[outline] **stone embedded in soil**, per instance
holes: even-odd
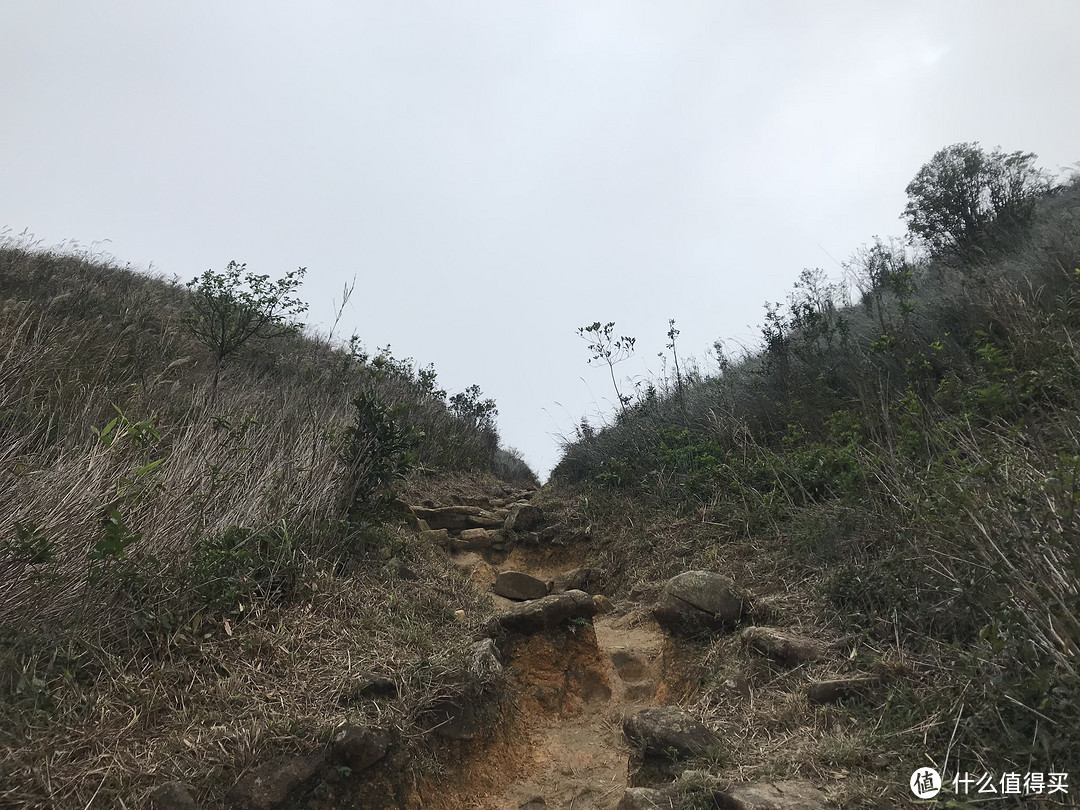
[[[531,530],[539,526],[543,520],[543,515],[540,508],[529,503],[518,503],[511,506],[502,527],[506,531],[522,532]]]
[[[453,531],[458,531],[473,528],[485,528],[490,529],[501,528],[506,518],[506,513],[487,511],[475,506],[450,506],[429,508],[414,506],[411,510],[418,520],[423,520],[433,529],[447,529]]]
[[[304,756],[283,756],[266,763],[241,778],[226,794],[226,800],[239,810],[274,810],[286,802],[291,793],[317,774],[325,763],[325,758],[320,754]]]
[[[719,574],[705,571],[688,571],[674,577],[667,582],[653,610],[653,614],[659,624],[670,632],[692,634],[707,630],[730,629],[737,625],[744,611],[745,601],[730,579]]]
[[[609,598],[601,594],[594,594],[592,598],[597,609],[597,613],[602,614],[611,613],[614,609],[614,605]]]
[[[547,806],[548,806],[546,801],[543,797],[537,796],[519,805],[519,810],[546,810]]]
[[[808,782],[791,780],[787,781],[748,783],[734,786],[719,792],[716,797],[720,807],[726,810],[836,810],[836,805],[830,803],[822,792]]]
[[[744,629],[741,635],[743,642],[750,648],[787,666],[795,666],[817,660],[824,655],[824,646],[814,640],[799,636],[772,627],[752,626]]]
[[[552,589],[552,593],[559,593],[571,590],[581,590],[592,593],[598,589],[600,582],[600,572],[595,568],[582,567],[563,572],[554,577]]]
[[[346,704],[361,700],[392,699],[399,697],[397,683],[388,677],[371,673],[360,673],[353,680],[340,699],[341,704]]]
[[[475,708],[472,702],[465,698],[446,697],[435,702],[425,714],[424,721],[435,735],[450,740],[473,740],[479,727]]]
[[[840,700],[863,695],[867,690],[878,682],[877,678],[866,676],[856,676],[852,677],[815,682],[808,687],[807,696],[809,702],[820,705],[836,703]]]
[[[522,572],[512,571],[507,571],[499,574],[492,588],[494,593],[505,598],[522,601],[538,599],[548,595],[548,587],[547,583]]]
[[[706,755],[720,745],[720,738],[715,732],[685,712],[673,706],[660,706],[642,710],[624,720],[623,731],[628,740],[646,758],[687,758]]]
[[[447,529],[443,528],[441,529],[430,529],[421,531],[420,535],[422,540],[426,543],[443,547],[448,547],[450,543],[450,536]]]
[[[493,623],[508,631],[525,633],[536,632],[551,628],[573,619],[590,619],[596,614],[596,608],[591,596],[583,591],[570,591],[520,603],[510,608],[496,617]]]
[[[336,757],[354,772],[363,771],[381,760],[386,754],[392,740],[389,732],[380,728],[346,724],[335,730],[331,742],[331,749]]]
[[[197,805],[192,795],[190,786],[180,781],[171,781],[161,785],[154,790],[151,796],[151,810],[197,810]]]
[[[469,669],[470,674],[478,681],[482,683],[492,680],[502,673],[503,667],[498,654],[498,650],[492,639],[486,638],[477,641],[472,645]]]
[[[451,548],[455,550],[471,550],[487,548],[491,546],[496,536],[487,529],[479,528],[462,530],[456,537],[451,537],[450,544]]]

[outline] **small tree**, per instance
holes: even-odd
[[[614,372],[614,365],[633,356],[636,338],[624,336],[614,337],[615,322],[602,325],[598,321],[588,326],[580,327],[577,331],[578,335],[589,342],[588,349],[592,353],[589,361],[591,365],[605,364],[608,368],[618,400],[621,412],[625,415],[627,406],[632,399],[628,396],[624,396],[619,389]]]
[[[921,241],[935,258],[969,260],[984,255],[992,249],[1007,247],[1017,236],[1025,232],[1031,223],[1037,198],[1050,189],[1050,180],[1035,166],[1036,154],[1023,152],[1003,153],[999,148],[987,154],[976,142],[954,144],[939,151],[919,171],[906,189],[909,200],[903,214],[911,235]]]
[[[281,279],[272,282],[268,276],[249,272],[244,264],[232,261],[223,272],[207,271],[187,284],[192,293],[194,314],[187,319],[186,324],[190,332],[211,351],[214,363],[211,385],[211,401],[215,397],[221,368],[225,361],[239,352],[253,340],[267,340],[300,327],[293,319],[307,310],[307,305],[294,296],[306,273],[306,267],[288,273]]]

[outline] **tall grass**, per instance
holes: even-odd
[[[1032,230],[1006,250],[978,263],[944,266],[883,243],[857,254],[849,268],[863,284],[860,301],[813,271],[803,274],[786,307],[769,311],[761,348],[680,392],[668,383],[635,403],[600,432],[585,427],[567,447],[552,477],[692,512],[724,534],[724,542],[781,538],[791,554],[820,573],[837,620],[851,631],[900,638],[910,651],[936,650],[938,691],[921,691],[925,709],[957,721],[939,724],[937,732],[992,769],[1032,760],[1066,762],[1079,750],[1080,549],[1076,545],[1080,482],[1080,182],[1042,197]]]
[[[0,746],[0,803],[31,807],[143,804],[163,772],[194,781],[205,800],[217,800],[239,771],[275,752],[302,750],[330,725],[371,709],[345,702],[359,666],[393,675],[402,688],[402,700],[370,721],[393,726],[403,739],[419,738],[415,721],[432,701],[461,686],[468,644],[484,614],[464,579],[452,575],[445,561],[385,520],[394,480],[406,471],[500,473],[519,481],[536,482],[527,465],[499,447],[494,422],[451,407],[433,372],[382,351],[370,356],[354,341],[347,347],[310,333],[290,333],[258,344],[223,367],[215,395],[209,391],[214,359],[186,328],[191,293],[182,286],[77,250],[51,251],[10,240],[0,246]],[[420,577],[404,584],[382,566],[392,554],[407,559]],[[453,620],[458,607],[467,608],[470,624]],[[270,689],[282,699],[267,705]]]

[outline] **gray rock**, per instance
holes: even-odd
[[[662,706],[644,709],[624,720],[623,731],[628,740],[645,758],[681,759],[707,755],[721,745],[719,736],[702,723],[676,707]]]
[[[489,682],[503,673],[503,667],[499,657],[498,650],[493,640],[488,637],[475,642],[472,646],[469,669],[471,675],[480,683]]]
[[[836,810],[836,806],[828,801],[824,794],[808,782],[789,780],[787,781],[748,783],[734,786],[719,792],[716,797],[722,810]]]
[[[653,615],[661,626],[673,633],[695,634],[707,630],[730,629],[737,625],[744,611],[745,601],[730,579],[715,573],[704,571],[689,571],[678,575],[667,582],[653,610]]]
[[[506,571],[499,574],[492,588],[494,593],[509,599],[522,601],[538,599],[548,595],[548,586],[545,582],[522,572],[512,571]]]
[[[389,731],[378,728],[346,724],[335,730],[331,742],[331,748],[336,758],[346,765],[355,773],[369,768],[385,756],[392,741]]]
[[[493,533],[483,528],[474,528],[461,531],[459,535],[451,541],[453,547],[459,549],[481,549],[490,547],[493,541],[494,537]]]
[[[152,792],[151,799],[151,810],[197,810],[198,807],[192,795],[190,786],[181,781],[171,781],[161,785]]]
[[[447,529],[443,528],[439,529],[432,529],[421,531],[420,536],[423,541],[432,545],[436,545],[444,548],[449,546],[450,542],[450,536]]]
[[[814,704],[822,705],[835,703],[841,700],[864,695],[870,687],[878,683],[878,678],[867,676],[856,676],[845,678],[814,682],[808,688],[807,696],[809,701]]]
[[[241,778],[226,794],[226,800],[240,810],[274,810],[286,802],[291,793],[317,774],[325,763],[325,757],[319,754],[304,756],[283,756],[266,763]]]
[[[496,617],[495,623],[507,631],[525,633],[542,631],[556,626],[572,619],[590,619],[596,614],[596,607],[590,595],[581,591],[569,591],[565,593],[547,596],[515,605]]]
[[[471,528],[499,528],[504,524],[505,516],[492,512],[487,511],[475,506],[448,506],[431,508],[415,506],[411,510],[418,520],[423,520],[433,529],[447,529],[453,531],[458,531]]]
[[[563,572],[554,577],[552,589],[552,593],[559,593],[571,590],[582,590],[593,594],[598,590],[600,583],[600,571],[594,568],[582,567]]]
[[[543,515],[540,508],[529,503],[517,503],[510,507],[503,525],[504,530],[508,531],[525,532],[535,529],[543,522]]]
[[[548,806],[545,799],[541,796],[536,796],[519,805],[519,810],[545,810]]]
[[[817,660],[824,655],[824,646],[814,640],[802,637],[772,627],[752,626],[744,629],[741,635],[743,642],[750,648],[787,666],[795,666]]]

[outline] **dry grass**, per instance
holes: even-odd
[[[465,688],[466,648],[489,610],[435,550],[418,546],[412,533],[351,520],[351,477],[364,474],[342,461],[342,437],[356,419],[350,400],[362,390],[373,390],[425,431],[419,462],[428,469],[481,469],[492,463],[492,435],[452,415],[436,390],[421,384],[410,362],[391,360],[377,371],[320,338],[296,335],[261,345],[224,369],[213,404],[208,395],[209,357],[183,328],[188,293],[176,284],[119,268],[98,256],[32,250],[0,244],[0,744],[0,805],[18,807],[143,807],[150,789],[171,777],[193,782],[206,806],[215,807],[238,774],[274,754],[322,747],[328,729],[346,719],[370,721],[395,730],[400,747],[418,752],[425,708]],[[361,672],[388,674],[399,686],[400,699],[380,702],[347,698]],[[417,581],[397,579],[382,567],[393,554],[419,574]],[[132,541],[122,554],[105,541]],[[457,608],[466,608],[467,624],[453,620]],[[245,538],[235,550],[218,541]]]
[[[75,673],[37,656],[22,660],[23,674],[39,685],[34,707],[19,704],[4,725],[5,788],[0,798],[13,807],[142,807],[155,786],[174,777],[194,783],[205,807],[219,806],[224,791],[244,771],[277,754],[322,749],[329,730],[346,721],[375,724],[393,730],[401,747],[418,747],[423,740],[422,714],[432,703],[463,688],[468,646],[489,609],[441,559],[416,546],[411,533],[399,535],[401,545],[423,577],[417,581],[401,581],[369,574],[343,579],[322,568],[309,571],[310,599],[282,608],[251,606],[252,615],[235,625],[218,617],[203,618],[197,630],[179,629],[160,647],[115,655],[89,641],[64,652]],[[354,699],[359,678],[374,673],[395,680],[401,697],[396,700]],[[464,607],[471,623],[455,622],[452,610]]]

